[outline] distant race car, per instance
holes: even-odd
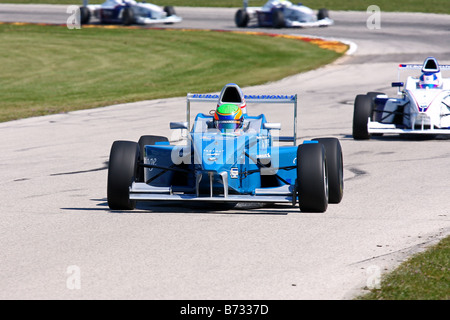
[[[107,192],[108,206],[114,210],[134,210],[137,201],[167,201],[217,203],[233,205],[240,203],[289,203],[295,206],[298,201],[301,211],[325,212],[329,203],[339,203],[343,195],[343,160],[340,142],[335,138],[322,138],[305,141],[296,147],[297,95],[244,95],[237,84],[227,84],[219,94],[187,94],[186,122],[170,122],[170,129],[181,129],[185,140],[180,144],[170,144],[168,138],[161,136],[142,136],[138,142],[128,141],[115,141],[112,146],[109,161]],[[264,114],[253,116],[247,114],[247,103],[274,103],[294,106],[294,125],[293,136],[279,136],[281,123],[268,123]],[[190,106],[191,102],[209,102],[216,108],[207,114],[197,113],[191,129]],[[279,145],[283,142],[293,143],[293,145]]]
[[[372,134],[414,134],[427,135],[450,134],[450,78],[442,78],[441,70],[450,70],[450,65],[439,65],[435,57],[427,57],[423,64],[399,64],[399,70],[421,70],[421,76],[409,76],[406,81],[406,85],[402,82],[393,82],[392,86],[398,88],[399,98],[390,98],[383,93],[375,92],[369,92],[364,95],[357,95],[354,103],[353,126],[353,139],[369,139]]]
[[[235,15],[235,22],[238,27],[247,27],[250,21],[256,19],[258,27],[272,27],[276,28],[291,27],[322,27],[334,24],[333,20],[329,18],[329,14],[327,9],[322,9],[318,10],[317,14],[311,9],[305,6],[300,3],[295,5],[288,1],[269,0],[263,7],[248,7],[248,0],[244,0],[243,8],[238,10]]]
[[[174,8],[170,6],[161,7],[150,3],[143,2],[139,2],[132,0],[108,0],[100,5],[89,5],[86,0],[84,5],[80,8],[80,20],[81,24],[88,24],[92,16],[98,19],[101,24],[121,24],[125,25],[140,24],[150,24],[161,23],[170,24],[182,21],[182,18],[176,15]]]

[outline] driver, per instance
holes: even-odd
[[[440,72],[422,72],[421,76],[419,78],[419,83],[418,81],[419,88],[429,88],[427,89],[437,88],[441,87],[441,76]]]
[[[234,104],[223,104],[218,106],[214,114],[214,121],[215,127],[223,133],[232,133],[241,132],[243,127],[244,119],[242,111],[240,107]]]

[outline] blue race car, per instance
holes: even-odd
[[[170,143],[166,137],[158,136],[142,136],[138,142],[128,141],[115,141],[111,148],[108,173],[107,198],[109,207],[113,210],[134,210],[137,201],[157,201],[208,202],[234,204],[243,202],[262,203],[290,203],[295,206],[298,201],[301,211],[320,212],[326,211],[329,203],[339,203],[343,195],[343,160],[340,142],[335,138],[325,138],[313,139],[296,146],[297,95],[244,95],[236,84],[227,84],[219,95],[211,94],[188,94],[186,122],[170,122],[171,129],[182,129],[184,139],[182,143]],[[247,103],[280,103],[294,106],[294,125],[293,136],[279,136],[281,124],[267,122],[264,114],[253,116],[247,114]],[[190,107],[191,102],[212,102],[217,107],[208,114],[201,113],[197,114],[191,128]],[[285,141],[293,145],[284,145]]]

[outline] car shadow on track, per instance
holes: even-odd
[[[182,213],[190,214],[194,213],[199,214],[226,214],[241,215],[248,214],[253,215],[257,214],[270,215],[285,215],[295,213],[299,213],[298,207],[292,207],[291,205],[281,204],[242,203],[234,205],[223,203],[217,203],[213,204],[209,203],[180,203],[175,201],[159,202],[137,202],[135,210],[111,210],[108,206],[106,199],[90,199],[97,203],[95,208],[74,208],[60,208],[63,210],[86,211],[100,211],[112,213]]]

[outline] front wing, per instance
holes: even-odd
[[[371,133],[392,134],[417,134],[424,135],[428,134],[433,135],[445,135],[450,134],[450,128],[446,129],[442,129],[430,128],[428,129],[422,126],[422,127],[418,129],[404,128],[400,128],[393,124],[385,124],[374,121],[370,121],[370,118],[368,121],[368,133],[373,134]]]
[[[286,19],[285,21],[286,27],[300,27],[304,28],[309,27],[320,27],[329,26],[334,24],[334,21],[328,18],[324,18],[326,19],[319,20],[312,22],[302,22],[290,20]]]
[[[170,187],[156,187],[148,185],[144,183],[133,182],[130,188],[130,200],[145,201],[190,201],[213,202],[242,202],[265,203],[292,203],[293,201],[294,187],[285,185],[280,187],[255,189],[254,194],[252,195],[230,195],[226,191],[224,195],[213,195],[212,192],[209,196],[205,195],[177,193]],[[224,189],[227,190],[226,178],[224,180]]]
[[[182,18],[178,16],[173,15],[162,19],[153,19],[146,17],[136,17],[136,23],[139,24],[145,24],[143,25],[150,24],[154,24],[163,23],[168,24],[181,22],[182,20]]]

